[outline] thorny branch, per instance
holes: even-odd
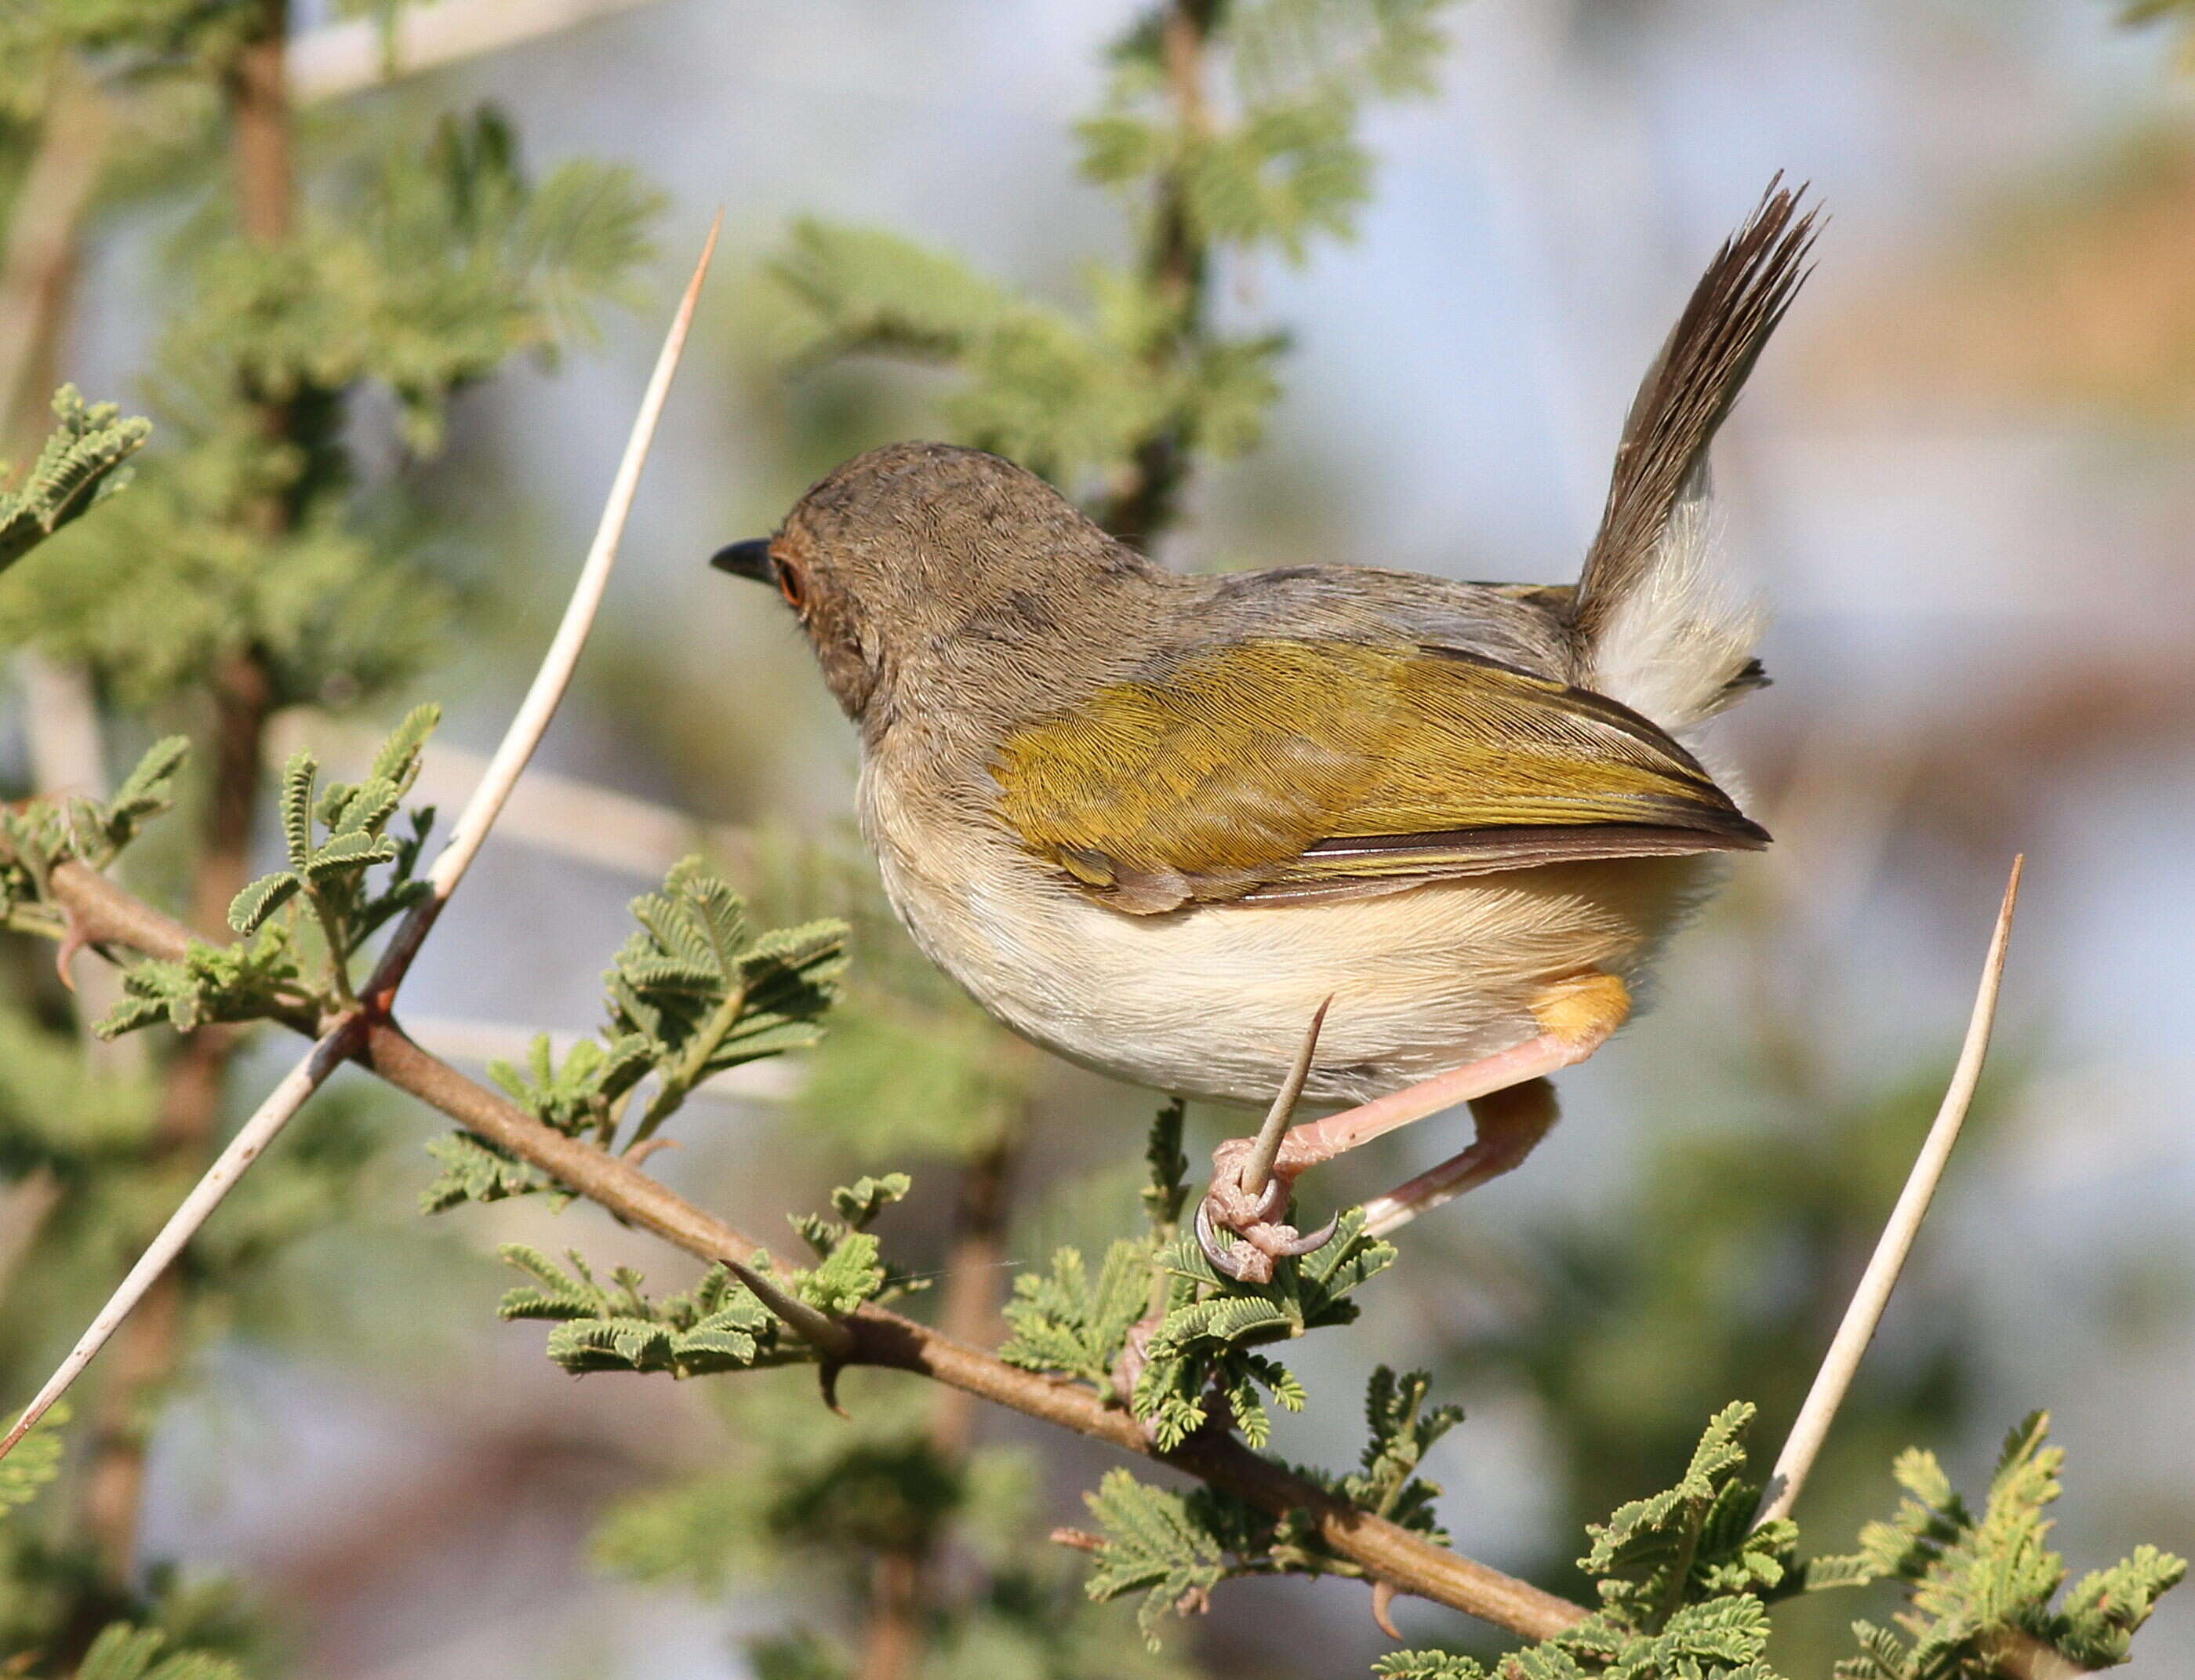
[[[904,1370],[1138,1456],[1164,1462],[1274,1513],[1308,1511],[1324,1542],[1376,1579],[1531,1639],[1548,1637],[1585,1619],[1587,1608],[1455,1553],[1344,1502],[1224,1435],[1196,1437],[1170,1455],[1155,1452],[1135,1419],[1089,1390],[1011,1366],[987,1352],[872,1304],[832,1323],[847,1334],[849,1350],[842,1363]],[[352,1060],[485,1139],[502,1146],[582,1196],[699,1259],[747,1266],[760,1245],[624,1160],[544,1125],[504,1098],[418,1048],[394,1020],[375,1017],[366,1021]],[[69,861],[53,870],[51,889],[99,946],[120,946],[172,961],[188,946],[189,931],[82,863]]]
[[[285,1023],[316,1037],[314,1049],[268,1094],[168,1221],[61,1365],[0,1441],[2,1455],[24,1436],[125,1322],[151,1326],[134,1334],[173,1340],[177,1318],[171,1302],[134,1321],[131,1315],[150,1292],[173,1293],[168,1267],[228,1192],[321,1083],[351,1054],[369,1025],[386,1021],[395,995],[435,920],[469,867],[552,718],[570,679],[602,598],[657,423],[664,408],[721,226],[721,216],[712,228],[672,322],[636,419],[597,531],[566,612],[532,686],[428,877],[429,892],[401,921],[358,1000],[324,1020],[285,1016]],[[77,940],[150,948],[118,931],[126,922],[135,933],[169,941],[188,933],[148,907],[138,905],[115,922],[77,920],[72,925]],[[797,1330],[828,1352],[838,1351],[837,1326],[735,1264],[748,1285]],[[118,1562],[126,1561],[128,1524],[135,1510],[135,1483],[99,1500],[118,1539],[107,1549]],[[207,1065],[205,1044],[232,1045],[233,1031],[210,1027],[190,1036],[178,1066]],[[219,1088],[200,1078],[180,1085],[194,1100],[210,1103]],[[130,1369],[164,1369],[166,1364],[131,1357],[124,1361]],[[260,752],[255,733],[249,763],[255,779]],[[204,884],[193,895],[204,921]],[[241,850],[231,894],[242,886]]]

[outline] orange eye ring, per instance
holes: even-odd
[[[790,563],[781,560],[775,563],[775,580],[784,599],[798,612],[804,608],[805,598],[804,582],[798,569]]]

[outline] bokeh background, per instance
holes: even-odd
[[[1781,170],[1828,205],[1818,268],[1718,448],[1730,561],[1773,605],[1770,688],[1731,719],[1726,738],[1777,841],[1677,949],[1656,1011],[1564,1084],[1566,1121],[1524,1171],[1410,1231],[1400,1273],[1355,1331],[1312,1341],[1299,1367],[1323,1405],[1281,1434],[1293,1456],[1334,1462],[1353,1453],[1355,1396],[1374,1362],[1430,1364],[1471,1413],[1430,1462],[1461,1550],[1559,1585],[1581,1521],[1666,1480],[1713,1406],[1756,1397],[1772,1442],[1795,1406],[1950,1068],[2006,866],[2030,859],[1993,1079],[1802,1516],[1828,1544],[1888,1505],[1891,1451],[1923,1441],[1974,1482],[2006,1426],[2047,1404],[2071,1465],[2057,1539],[2081,1568],[2145,1541],[2195,1548],[2195,88],[2168,22],[2131,27],[2103,0],[1470,0],[1449,11],[1436,95],[1369,112],[1376,191],[1353,243],[1229,272],[1218,311],[1293,337],[1266,447],[1199,476],[1164,557],[1182,568],[1353,560],[1473,578],[1568,580],[1590,534],[1628,395],[1707,254]],[[1126,1],[651,0],[314,108],[317,143],[492,100],[544,166],[570,154],[623,161],[669,196],[644,298],[555,372],[521,368],[462,395],[420,491],[451,522],[466,616],[416,691],[451,702],[448,747],[492,745],[582,551],[676,283],[719,205],[726,243],[596,644],[547,745],[540,791],[491,846],[406,993],[423,1033],[458,1055],[505,1054],[533,1029],[585,1032],[626,904],[684,849],[844,830],[855,750],[776,603],[704,568],[714,546],[767,530],[810,476],[845,453],[936,424],[925,378],[858,367],[792,378],[770,356],[755,271],[799,214],[889,226],[1051,297],[1122,243],[1118,207],[1078,177],[1065,118],[1095,104]],[[144,1550],[193,1570],[235,1569],[274,1611],[291,1672],[332,1680],[745,1674],[739,1640],[780,1623],[804,1584],[730,1575],[721,1592],[630,1579],[590,1553],[606,1510],[729,1452],[711,1383],[563,1377],[539,1356],[539,1327],[494,1323],[498,1241],[573,1242],[683,1282],[675,1256],[588,1215],[498,1207],[423,1227],[412,1211],[435,1124],[357,1086],[386,1139],[342,1227],[295,1246],[262,1301],[204,1347],[153,1441]],[[802,1103],[799,1071],[697,1112],[664,1175],[752,1229],[876,1158]],[[1149,1101],[1067,1072],[1037,1072],[1007,1266],[1089,1229],[1092,1175],[1126,1197]],[[1174,1640],[1218,1676],[1347,1674],[1382,1648],[1357,1586],[1236,1584]],[[165,280],[157,201],[97,224],[59,372],[101,395],[137,390]],[[995,1416],[983,1435],[1038,1448],[1049,1507],[1068,1520],[1104,1460]],[[2195,1668],[2195,1596],[2168,1597],[2130,1671],[2159,1679]],[[884,1227],[907,1253],[934,1253],[955,1169],[912,1160],[926,1190]],[[1357,1190],[1453,1149],[1458,1118],[1360,1168]],[[302,7],[299,51],[358,30]],[[1454,1621],[1405,1602],[1405,1630],[1432,1637]],[[1197,1156],[1226,1117],[1192,1112]]]

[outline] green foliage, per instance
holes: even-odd
[[[1369,5],[1340,5],[1328,0],[1251,0],[1228,7],[1223,37],[1232,85],[1232,120],[1181,111],[1177,68],[1169,63],[1166,23],[1155,15],[1130,34],[1115,53],[1115,70],[1103,113],[1080,124],[1085,174],[1103,184],[1138,193],[1154,178],[1179,182],[1178,206],[1190,240],[1201,245],[1276,249],[1300,262],[1313,233],[1347,238],[1369,193],[1371,159],[1353,133],[1361,103],[1373,95],[1391,98],[1432,91],[1432,68],[1444,43],[1433,20],[1448,0],[1376,0]]]
[[[628,1267],[617,1267],[608,1285],[600,1283],[578,1251],[567,1251],[569,1272],[523,1244],[505,1244],[499,1251],[504,1260],[536,1280],[507,1291],[498,1306],[499,1317],[555,1320],[547,1344],[550,1359],[575,1374],[602,1371],[667,1371],[678,1377],[741,1369],[779,1360],[788,1350],[780,1346],[776,1320],[723,1267],[712,1267],[692,1290],[653,1302],[642,1292],[642,1276]]]
[[[840,1218],[834,1221],[816,1215],[791,1215],[792,1227],[820,1258],[828,1260],[856,1233],[863,1233],[885,1207],[906,1198],[913,1185],[908,1175],[890,1172],[880,1179],[863,1175],[854,1186],[835,1187],[831,1200]]]
[[[118,1624],[105,1628],[91,1645],[76,1674],[76,1680],[243,1680],[241,1670],[226,1659],[202,1653],[179,1651],[160,1655],[169,1639],[162,1631]]]
[[[1765,1600],[1794,1579],[1796,1526],[1783,1521],[1751,1530],[1759,1491],[1738,1478],[1747,1459],[1743,1440],[1754,1409],[1739,1402],[1712,1418],[1679,1483],[1661,1493],[1625,1504],[1608,1521],[1588,1528],[1589,1550],[1579,1565],[1599,1583],[1601,1608],[1568,1633],[1509,1655],[1490,1669],[1471,1659],[1423,1650],[1393,1653],[1374,1668],[1383,1680],[1777,1680],[1765,1660],[1770,1627]]]
[[[1012,1299],[1003,1310],[1011,1334],[998,1351],[1002,1360],[1026,1369],[1051,1371],[1082,1379],[1104,1393],[1111,1393],[1114,1368],[1132,1326],[1144,1316],[1150,1300],[1151,1252],[1148,1243],[1121,1238],[1110,1244],[1093,1286],[1080,1250],[1069,1245],[1054,1252],[1048,1274],[1023,1273],[1014,1279]]]
[[[1359,1307],[1349,1296],[1395,1261],[1394,1247],[1364,1233],[1362,1209],[1343,1214],[1332,1241],[1306,1257],[1279,1260],[1270,1284],[1243,1284],[1214,1271],[1192,1238],[1181,1238],[1158,1254],[1155,1262],[1172,1280],[1165,1315],[1148,1342],[1146,1361],[1135,1385],[1132,1407],[1161,1450],[1171,1450],[1200,1428],[1223,1417],[1253,1446],[1264,1446],[1270,1429],[1260,1389],[1289,1411],[1301,1410],[1305,1397],[1300,1384],[1284,1366],[1252,1348],[1355,1320]]]
[[[252,938],[218,947],[194,939],[180,960],[147,959],[133,964],[124,974],[124,996],[95,1028],[101,1037],[111,1039],[164,1019],[179,1032],[187,1033],[205,1024],[262,1019],[299,1007],[304,1001],[294,947],[286,928],[267,926]]]
[[[666,1371],[679,1377],[808,1360],[814,1350],[784,1328],[729,1267],[714,1266],[692,1290],[654,1302],[643,1293],[642,1274],[628,1267],[616,1268],[604,1285],[576,1250],[567,1250],[568,1272],[526,1244],[506,1244],[501,1257],[536,1280],[506,1292],[498,1307],[500,1317],[556,1320],[546,1347],[550,1359],[574,1373],[600,1371]],[[832,1204],[849,1222],[835,1223],[812,1215],[792,1221],[818,1250],[819,1264],[784,1273],[781,1285],[792,1296],[827,1314],[844,1315],[904,1285],[881,1261],[876,1238],[859,1227],[911,1187],[905,1175],[893,1175],[833,1191]],[[748,1262],[758,1273],[775,1275],[766,1253]]]
[[[548,359],[630,283],[657,205],[622,169],[581,161],[531,177],[508,124],[487,111],[395,140],[399,111],[281,138],[297,185],[286,228],[241,228],[229,128],[242,47],[264,36],[271,14],[258,0],[77,0],[0,7],[0,217],[10,213],[25,156],[67,141],[95,88],[115,128],[94,202],[142,201],[141,225],[180,230],[131,275],[158,298],[147,403],[160,431],[63,390],[54,402],[58,428],[0,507],[0,645],[33,645],[90,671],[103,711],[126,713],[112,737],[141,741],[221,705],[220,785],[181,788],[188,804],[256,817],[258,732],[266,716],[291,704],[354,705],[411,678],[443,628],[454,599],[429,563],[438,535],[412,465],[442,444],[449,398],[518,354]],[[11,1263],[4,1343],[11,1387],[54,1323],[77,1318],[173,1207],[230,1106],[219,1044],[179,1070],[165,1042],[87,1059],[47,963],[11,961],[0,975],[0,1171],[26,1250]],[[232,907],[239,943],[130,966],[106,1030],[314,1016],[351,1001],[350,959],[426,889],[416,877],[428,822],[396,814],[435,713],[423,707],[355,786],[326,786],[308,762],[294,763],[279,789],[285,867],[250,886]],[[83,1487],[128,1488],[116,1449],[150,1428],[172,1371],[112,1373],[108,1403],[129,1424],[86,1444],[91,1473],[0,1537],[0,1668],[27,1672],[26,1652],[65,1652],[79,1680],[234,1680],[234,1637],[213,1637],[158,1559],[118,1569],[92,1541],[104,1515]],[[176,1269],[190,1336],[262,1317],[326,1319],[325,1296],[300,1310],[271,1257],[370,1200],[371,1116],[339,1090],[316,1100]],[[66,941],[77,932],[49,889],[56,864],[112,865],[185,783],[181,740],[161,740],[109,800],[41,799],[0,806],[0,909],[11,929]],[[664,1302],[672,1362],[705,1361],[736,1302],[693,1314]],[[194,867],[187,837],[168,835],[131,877],[169,885]],[[524,1169],[475,1150],[458,1163],[474,1194],[506,1192]],[[50,1445],[36,1434],[0,1469],[0,1499],[22,1489]],[[40,307],[33,336],[66,325]],[[130,494],[84,516],[135,475]]]
[[[1148,1137],[1145,1155],[1149,1178],[1140,1195],[1153,1235],[1161,1240],[1171,1240],[1190,1192],[1186,1180],[1188,1161],[1182,1143],[1186,1106],[1178,1098],[1159,1111]]]
[[[2023,1668],[2038,1672],[2033,1652],[2054,1653],[2077,1671],[2092,1670],[2126,1662],[2133,1634],[2146,1620],[2160,1595],[2185,1578],[2186,1561],[2147,1545],[2107,1570],[2089,1573],[2059,1604],[2053,1604],[2069,1573],[2060,1556],[2047,1549],[2047,1510],[2060,1497],[2062,1450],[2045,1446],[2048,1418],[2038,1412],[2008,1434],[1979,1517],[1961,1499],[1933,1455],[1917,1448],[1901,1454],[1893,1473],[1907,1496],[1893,1519],[1868,1525],[1853,1555],[1817,1562],[1816,1578],[1823,1585],[1894,1579],[1909,1587],[1910,1609],[1897,1619],[1910,1642],[1866,1621],[1853,1625],[1864,1654],[1838,1666],[1841,1680],[1983,1680],[2009,1655],[2025,1650]]]
[[[408,833],[400,838],[385,832],[417,776],[422,750],[441,713],[437,706],[416,707],[378,750],[366,780],[355,786],[337,782],[319,792],[317,763],[308,752],[294,755],[285,768],[279,801],[288,868],[255,880],[240,891],[228,909],[229,924],[247,938],[256,933],[277,911],[296,901],[308,906],[326,943],[328,977],[337,997],[350,996],[350,958],[388,920],[429,897],[431,886],[415,874],[435,815],[430,808],[411,812]],[[380,865],[393,866],[377,891],[367,891],[367,873]]]
[[[813,1046],[821,1035],[820,1018],[835,999],[844,966],[844,925],[820,921],[756,935],[748,929],[744,904],[722,877],[697,857],[674,865],[661,892],[637,898],[631,908],[641,927],[619,950],[607,980],[613,1036],[637,1036],[665,1084],[636,1130],[636,1140],[648,1137],[701,1081],[745,1063]]]
[[[44,539],[126,484],[129,474],[123,464],[143,445],[151,432],[148,420],[121,418],[115,404],[88,405],[72,385],[64,385],[53,399],[53,412],[59,424],[18,485],[0,494],[0,570],[4,570]],[[9,480],[12,470],[0,462],[0,484]]]
[[[647,250],[642,231],[657,206],[620,169],[577,161],[531,182],[504,119],[488,112],[441,125],[424,144],[393,144],[312,185],[291,237],[274,242],[237,238],[225,215],[200,215],[172,256],[189,295],[160,344],[162,445],[143,456],[135,493],[42,551],[0,589],[0,640],[30,641],[101,669],[125,702],[147,707],[178,697],[245,653],[263,664],[275,703],[351,701],[382,692],[416,671],[447,615],[449,598],[421,563],[417,523],[395,491],[364,496],[346,436],[346,410],[358,393],[377,387],[395,397],[402,443],[422,453],[440,445],[447,398],[517,353],[545,353],[585,320],[591,301],[619,293]]]
[[[1415,1475],[1426,1449],[1464,1419],[1462,1408],[1449,1404],[1425,1410],[1431,1387],[1431,1373],[1417,1370],[1398,1377],[1388,1366],[1377,1367],[1368,1383],[1365,1407],[1369,1437],[1361,1456],[1361,1472],[1342,1479],[1337,1491],[1361,1508],[1440,1541],[1447,1537],[1434,1526],[1431,1504],[1441,1490]]]
[[[970,443],[1003,453],[1066,484],[1092,484],[1126,461],[1148,436],[1172,429],[1193,430],[1202,446],[1221,457],[1241,454],[1258,442],[1264,413],[1279,392],[1272,367],[1286,343],[1277,333],[1201,345],[1179,358],[1155,359],[1150,350],[1178,325],[1178,309],[1119,269],[1092,268],[1086,319],[1019,297],[949,257],[889,234],[803,220],[770,272],[785,303],[777,348],[791,361],[810,363],[856,353],[883,353],[949,366],[963,378],[941,409],[949,431]]]
[[[1789,1572],[1789,1556],[1796,1541],[1796,1527],[1785,1521],[1751,1528],[1759,1492],[1737,1479],[1747,1460],[1743,1439],[1756,1412],[1749,1404],[1734,1403],[1713,1417],[1679,1481],[1670,1489],[1619,1508],[1606,1524],[1588,1526],[1591,1549],[1578,1566],[1598,1581],[1604,1614],[1629,1626],[1645,1626],[1669,1616],[1697,1591],[1740,1591],[1777,1587]]]
[[[1798,1527],[1787,1519],[1753,1527],[1759,1491],[1740,1480],[1751,1406],[1729,1406],[1711,1421],[1680,1481],[1669,1490],[1622,1507],[1606,1524],[1591,1526],[1582,1568],[1599,1583],[1600,1611],[1570,1631],[1485,1666],[1472,1659],[1432,1651],[1394,1652],[1374,1668],[1383,1680],[1777,1680],[1766,1660],[1770,1603],[1795,1591],[1849,1587],[1888,1579],[1906,1584],[1911,1608],[1898,1618],[1912,1642],[1863,1619],[1852,1625],[1862,1654],[1837,1666],[1839,1680],[1993,1680],[2004,1672],[2086,1671],[2124,1662],[2132,1633],[2146,1619],[2158,1596],[2184,1578],[2185,1562],[2147,1546],[2111,1569],[2088,1574],[2054,1608],[2067,1569],[2043,1544],[2062,1455],[2043,1445],[2046,1421],[2039,1413],[2010,1432],[1979,1519],[1961,1500],[1933,1455],[1917,1449],[1901,1455],[1895,1475],[1909,1496],[1893,1519],[1866,1526],[1857,1553],[1798,1562]]]
[[[1085,1498],[1103,1537],[1085,1587],[1092,1598],[1103,1602],[1139,1591],[1144,1594],[1137,1619],[1148,1643],[1155,1643],[1160,1619],[1166,1613],[1194,1614],[1207,1608],[1210,1591],[1235,1571],[1212,1523],[1186,1497],[1140,1481],[1125,1469],[1108,1471],[1097,1490]]]
[[[47,877],[54,864],[71,857],[103,870],[138,836],[145,824],[173,805],[175,778],[189,751],[187,738],[171,736],[153,743],[110,799],[102,802],[78,796],[35,799],[0,809],[0,913],[14,917],[20,907],[33,907],[47,896]],[[34,918],[26,931],[50,932],[57,925],[58,909],[47,905],[43,924]]]
[[[1357,1574],[1360,1570],[1326,1547],[1308,1513],[1293,1511],[1278,1519],[1207,1486],[1182,1495],[1139,1481],[1126,1471],[1115,1470],[1086,1500],[1100,1530],[1089,1544],[1095,1560],[1085,1589],[1102,1602],[1141,1592],[1138,1624],[1154,1649],[1161,1616],[1203,1611],[1212,1589],[1224,1579],[1255,1573]],[[1369,1381],[1366,1406],[1368,1435],[1359,1471],[1339,1477],[1298,1466],[1295,1473],[1352,1505],[1442,1543],[1447,1539],[1431,1512],[1440,1489],[1414,1475],[1425,1450],[1461,1419],[1460,1408],[1423,1408],[1430,1382],[1424,1371],[1399,1377],[1383,1365]]]
[[[552,1129],[608,1146],[616,1138],[635,1089],[654,1074],[657,1090],[625,1139],[627,1150],[653,1136],[706,1079],[745,1063],[813,1046],[821,1035],[821,1019],[836,999],[845,964],[844,925],[828,921],[755,933],[742,902],[718,873],[696,857],[674,865],[661,892],[637,898],[631,909],[639,925],[604,976],[608,1019],[600,1041],[581,1041],[557,1064],[545,1035],[534,1039],[525,1070],[500,1060],[490,1064],[490,1075],[516,1103]],[[490,1201],[553,1188],[546,1178],[489,1143],[453,1134],[430,1147],[444,1169],[422,1196],[424,1211],[437,1212],[466,1200]]]
[[[27,1504],[58,1475],[64,1447],[59,1432],[70,1418],[70,1409],[66,1400],[57,1401],[0,1463],[0,1519],[12,1510]]]
[[[1147,504],[1126,523],[1148,536],[1194,453],[1226,459],[1254,447],[1278,388],[1276,367],[1287,340],[1274,332],[1227,336],[1211,330],[1205,305],[1211,269],[1220,259],[1272,251],[1301,262],[1316,236],[1346,237],[1369,190],[1370,159],[1355,133],[1366,100],[1427,92],[1441,38],[1432,20],[1446,0],[1246,0],[1224,8],[1151,12],[1119,44],[1103,109],[1077,126],[1086,176],[1119,192],[1132,211],[1139,252],[1132,264],[1089,267],[1085,307],[1074,313],[1023,295],[950,257],[885,232],[802,219],[769,273],[780,318],[774,348],[788,364],[809,367],[854,354],[879,354],[950,367],[959,380],[941,407],[946,430],[1119,507]],[[1168,15],[1195,38],[1167,43]]]

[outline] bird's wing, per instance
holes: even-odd
[[[1767,840],[1683,748],[1645,719],[1606,698],[1455,649],[1277,639],[1236,642],[1185,660],[1156,678],[1117,684],[1012,732],[993,761],[1000,815],[1028,847],[1100,898],[1127,912],[1155,913],[1197,901],[1347,895],[1559,861],[1760,848]]]

